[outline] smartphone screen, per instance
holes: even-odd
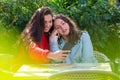
[[[71,50],[73,46],[73,45],[69,43],[65,43],[64,48],[63,46],[62,50]],[[64,53],[66,54],[70,53],[68,52]]]

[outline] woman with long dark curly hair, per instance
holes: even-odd
[[[53,16],[53,15],[50,8],[46,7],[41,8],[37,9],[26,26],[21,35],[20,41],[19,54],[15,61],[17,61],[14,63],[16,63],[21,60],[22,63],[26,63],[24,62],[31,63],[48,63],[52,60],[65,60],[65,59],[67,55],[68,54],[62,54],[69,51],[67,51],[59,50],[55,52],[54,53],[49,50],[49,36],[52,30]]]

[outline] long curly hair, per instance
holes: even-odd
[[[51,9],[47,7],[42,7],[44,8],[40,8],[35,11],[35,12],[26,26],[26,27],[23,31],[21,37],[22,42],[23,42],[27,45],[31,42],[33,42],[37,44],[38,43],[41,41],[42,34],[44,33],[44,24],[45,26],[44,20],[44,16],[50,14],[52,17],[53,15]]]
[[[70,33],[67,35],[68,41],[69,42],[73,44],[79,39],[82,33],[78,28],[78,27],[74,21],[67,16],[62,14],[58,14],[54,16],[54,21],[57,19],[61,19],[67,23],[69,25],[70,29]]]

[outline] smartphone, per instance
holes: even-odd
[[[62,54],[67,54],[71,52],[70,50],[64,50],[66,51]]]

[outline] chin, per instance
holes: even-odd
[[[63,34],[66,35],[66,36],[70,34],[68,33]]]
[[[44,32],[49,32],[49,30],[45,30]]]

